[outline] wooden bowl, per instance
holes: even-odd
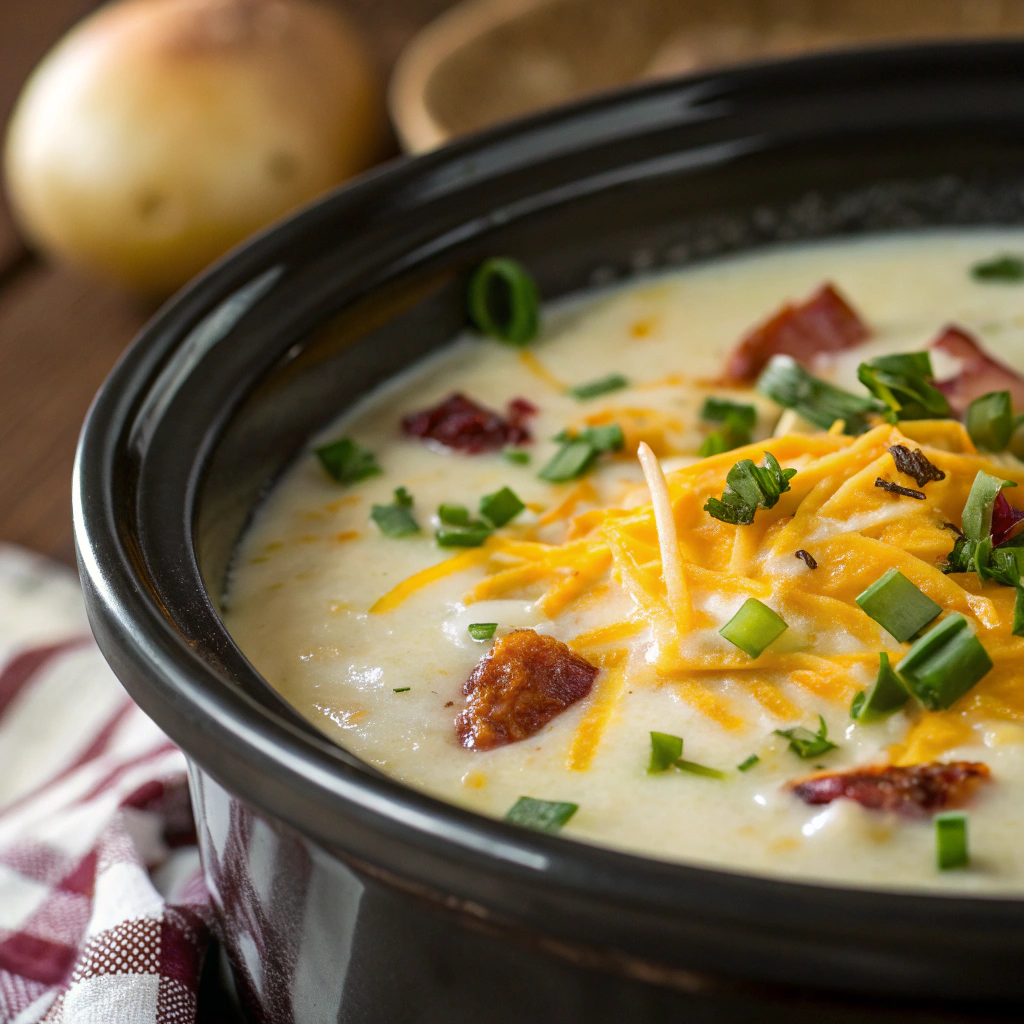
[[[403,147],[414,152],[430,149],[458,136],[549,106],[640,80],[674,75],[756,59],[867,45],[962,38],[1000,38],[1024,36],[1024,0],[802,0],[465,0],[438,18],[413,39],[397,63],[390,86],[389,109]]]

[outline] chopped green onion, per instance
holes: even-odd
[[[878,407],[873,400],[854,395],[812,376],[789,356],[777,355],[772,357],[756,384],[757,390],[785,408],[791,408],[801,416],[823,429],[829,429],[836,420],[844,420],[846,433],[856,435],[864,432],[870,427],[865,415],[878,411]]]
[[[590,427],[581,432],[577,437],[592,446],[596,452],[601,453],[621,450],[625,442],[624,432],[618,423],[611,423],[606,425]]]
[[[947,870],[967,866],[969,861],[966,815],[962,812],[948,812],[938,815],[934,818],[936,841],[937,865],[940,870]]]
[[[407,687],[402,687],[394,688],[393,691],[395,693],[399,693],[411,691],[411,687],[405,686]]]
[[[827,725],[823,717],[819,714],[819,731],[815,733],[804,727],[796,727],[786,730],[775,730],[776,734],[789,740],[789,748],[801,758],[806,759],[819,756],[838,747],[827,739]]]
[[[748,404],[740,404],[724,399],[709,396],[705,399],[700,416],[705,421],[724,424],[721,428],[711,433],[700,448],[699,455],[706,457],[751,443],[751,433],[757,421],[757,411],[755,406]]]
[[[651,752],[647,773],[652,774],[660,773],[669,769],[682,756],[683,741],[680,737],[659,732],[650,732]]]
[[[464,506],[452,504],[441,504],[438,509],[438,516],[441,522],[449,525],[466,526],[470,523],[470,514],[468,509]]]
[[[721,499],[710,497],[702,508],[714,518],[735,525],[750,525],[758,508],[770,509],[777,503],[781,494],[790,490],[789,481],[797,474],[795,469],[782,469],[774,455],[765,451],[763,467],[758,467],[749,459],[740,460],[730,469],[726,479],[726,486]]]
[[[468,632],[472,639],[479,641],[486,641],[494,637],[498,625],[495,621],[490,623],[473,623],[468,625]]]
[[[975,264],[971,269],[971,274],[974,279],[982,282],[1013,283],[1024,281],[1024,260],[1012,255],[1003,255]]]
[[[974,481],[962,514],[962,526],[964,534],[968,539],[977,543],[990,538],[993,507],[996,498],[1003,487],[1016,485],[1013,481],[1002,480],[979,470]]]
[[[530,453],[522,449],[509,447],[504,449],[502,454],[508,462],[519,465],[525,465],[529,463],[531,459]]]
[[[735,446],[729,443],[729,441],[721,431],[712,431],[705,439],[698,450],[699,457],[705,458],[726,452],[730,450]]]
[[[888,407],[882,418],[894,424],[899,420],[910,420],[948,417],[950,413],[948,402],[944,394],[931,384],[934,377],[929,354],[924,351],[884,356],[859,365],[858,378],[870,392]]]
[[[966,428],[972,440],[980,450],[990,452],[1002,452],[1007,448],[1014,428],[1014,419],[1009,390],[988,393],[974,400],[968,407],[965,419]]]
[[[736,767],[741,772],[747,772],[759,763],[761,759],[760,759],[759,755],[752,754]]]
[[[588,400],[609,393],[629,387],[631,382],[621,374],[613,373],[602,378],[580,385],[568,388],[568,393],[574,398],[580,401]]]
[[[589,442],[582,440],[572,440],[565,443],[547,464],[539,472],[539,477],[550,482],[565,482],[581,476],[591,467],[598,453]]]
[[[954,613],[916,641],[898,665],[898,673],[911,691],[930,711],[943,710],[951,706],[992,669],[993,663],[978,638],[969,631],[967,620],[959,613]]]
[[[317,448],[314,451],[325,471],[337,482],[344,485],[352,484],[372,476],[379,475],[382,471],[373,453],[347,438],[342,438],[336,441]]]
[[[900,642],[907,641],[938,616],[943,608],[926,595],[911,581],[895,568],[891,568],[857,597],[856,602],[867,615],[878,623]]]
[[[1020,637],[1024,637],[1024,585],[1017,583],[1016,590],[1012,631],[1012,635]]]
[[[435,531],[435,537],[437,544],[441,547],[478,547],[485,543],[494,531],[489,526],[478,521],[472,521],[467,526],[445,525],[439,526]]]
[[[675,760],[675,767],[683,771],[693,774],[711,778],[723,780],[728,778],[728,773],[693,762],[681,759]]]
[[[855,720],[864,723],[875,722],[891,714],[904,705],[911,695],[906,687],[890,666],[888,654],[883,651],[880,655],[879,671],[875,682],[867,693],[862,691],[855,697],[850,716]]]
[[[536,336],[539,326],[539,291],[531,275],[518,261],[508,258],[491,258],[484,261],[472,275],[468,286],[467,301],[469,315],[480,331],[508,344],[524,346]]]
[[[481,498],[479,508],[481,514],[495,527],[500,527],[506,524],[523,510],[526,506],[510,488],[504,487],[500,490]]]
[[[757,410],[754,405],[736,403],[729,400],[709,396],[705,398],[701,413],[701,419],[711,422],[721,422],[731,424],[735,429],[751,431],[757,423]]]
[[[370,517],[386,537],[397,538],[419,533],[420,528],[415,518],[410,511],[413,501],[412,497],[404,487],[399,487],[394,492],[394,503],[390,505],[372,505]]]
[[[756,599],[751,598],[746,600],[733,617],[720,630],[720,634],[727,640],[755,659],[788,628],[786,622],[774,611]]]
[[[505,816],[505,820],[511,823],[545,832],[556,833],[571,819],[578,809],[578,805],[570,802],[556,802],[521,796]]]

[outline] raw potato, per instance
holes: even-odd
[[[10,126],[5,156],[8,191],[22,229],[39,247],[147,293],[168,294],[245,236],[369,165],[377,154],[381,139],[380,99],[372,70],[358,37],[339,12],[309,0],[123,0],[97,12],[73,30],[40,65],[23,91]]]

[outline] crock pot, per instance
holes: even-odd
[[[1019,1019],[1024,988],[1024,901],[946,896],[804,884],[646,859],[521,829],[450,806],[386,778],[328,740],[282,701],[235,646],[218,613],[226,570],[252,510],[311,435],[369,389],[445,342],[463,327],[466,273],[488,254],[509,254],[530,266],[547,299],[653,270],[780,242],[934,225],[1024,224],[1024,44],[990,43],[863,52],[738,69],[614,94],[489,132],[416,159],[400,161],[323,199],[231,254],[160,312],[124,356],[95,400],[81,436],[74,483],[74,513],[81,574],[96,640],[128,691],[186,753],[206,879],[242,1003],[251,1020],[268,1022],[397,1021],[682,1021],[911,1021]]]

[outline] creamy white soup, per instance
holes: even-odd
[[[1024,637],[1024,603],[1016,539],[1024,501],[1024,439],[1013,418],[1024,401],[1024,231],[976,231],[905,234],[766,250],[711,262],[544,307],[538,335],[522,347],[470,332],[366,397],[315,440],[262,505],[239,547],[226,596],[226,623],[241,648],[270,683],[328,737],[402,783],[481,813],[553,830],[573,839],[671,860],[833,883],[994,893],[1024,890]]]

